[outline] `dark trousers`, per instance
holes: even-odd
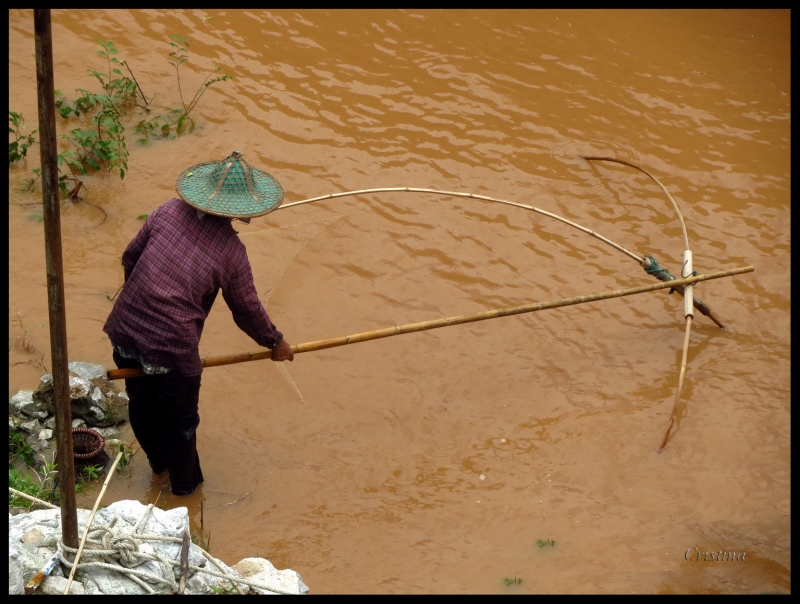
[[[127,394],[129,398],[129,418],[134,434],[147,456],[153,472],[159,474],[165,470],[169,471],[172,492],[177,495],[189,495],[204,481],[196,447],[196,430],[200,421],[198,407],[201,376],[188,377],[173,369],[168,374],[152,375],[125,380]],[[140,362],[124,358],[114,351],[113,358],[118,368],[141,368]]]

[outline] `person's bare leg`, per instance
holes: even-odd
[[[168,470],[164,470],[164,471],[158,474],[154,473],[152,475],[151,480],[156,483],[162,484],[166,482],[169,478],[169,474]]]

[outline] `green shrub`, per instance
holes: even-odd
[[[17,162],[26,157],[28,149],[35,141],[34,134],[39,130],[34,130],[28,135],[24,135],[20,132],[24,127],[24,120],[21,114],[9,110],[9,133],[14,136],[14,140],[9,143],[9,165]]]

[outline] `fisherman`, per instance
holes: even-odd
[[[283,187],[270,175],[247,165],[240,151],[235,151],[223,161],[201,163],[184,170],[176,181],[177,195],[152,212],[122,255],[125,284],[103,329],[110,339],[117,368],[142,368],[146,376],[126,380],[131,428],[149,460],[154,483],[170,481],[173,496],[191,495],[203,481],[196,444],[196,431],[200,421],[198,407],[202,368],[198,347],[204,324],[220,289],[238,327],[263,346],[272,349],[272,361],[293,361],[293,350],[271,321],[257,295],[246,250],[232,225],[234,219],[246,223],[277,208],[283,199]]]

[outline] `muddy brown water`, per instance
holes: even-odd
[[[76,88],[98,89],[87,70],[106,70],[95,40],[112,40],[159,111],[180,105],[174,71],[165,58],[170,33],[192,40],[180,83],[188,97],[216,64],[234,79],[212,86],[191,113],[202,129],[176,139],[138,147],[129,126],[129,172],[124,181],[102,174],[87,177],[85,199],[108,213],[81,203],[62,207],[69,359],[112,364],[110,344],[101,329],[123,277],[118,257],[142,224],[136,219],[173,196],[176,175],[191,164],[222,158],[235,149],[282,182],[287,202],[353,189],[406,186],[476,193],[533,205],[577,221],[639,254],[651,254],[676,273],[684,248],[679,223],[666,197],[649,178],[627,167],[582,161],[581,154],[615,155],[652,171],[673,194],[685,218],[696,270],[702,273],[753,264],[756,272],[703,284],[695,292],[725,321],[726,331],[699,315],[694,325],[678,428],[662,455],[656,453],[672,408],[684,331],[682,300],[661,292],[420,333],[299,355],[283,369],[267,360],[204,371],[198,445],[207,482],[187,502],[194,526],[211,537],[211,552],[230,564],[253,555],[299,571],[314,593],[786,592],[790,590],[790,20],[788,11],[91,11],[53,11],[55,87],[74,99]],[[521,209],[469,199],[409,193],[352,196],[278,211],[241,228],[262,302],[290,343],[653,282],[635,261],[575,229]],[[38,144],[25,161],[9,169],[9,394],[35,387],[49,350],[42,225],[33,216],[42,209],[18,187],[38,164]],[[9,109],[23,112],[29,131],[37,125],[32,11],[9,11]],[[207,322],[201,345],[203,357],[258,349],[236,326],[220,298]],[[126,498],[155,501],[145,458],[139,455],[114,478],[103,503]],[[705,551],[746,552],[744,562],[696,560]],[[58,120],[59,134],[84,123]],[[81,496],[80,505],[92,506],[97,491]]]

